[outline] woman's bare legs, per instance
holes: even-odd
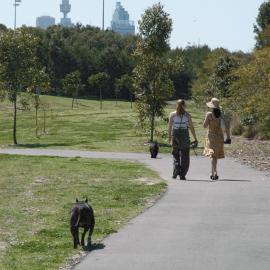
[[[213,157],[212,157],[211,161],[212,167],[212,175],[213,177],[217,176],[217,158]]]

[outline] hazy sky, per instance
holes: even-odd
[[[251,51],[255,44],[253,30],[253,25],[257,16],[259,7],[263,0],[161,0],[160,2],[164,5],[166,10],[170,13],[174,23],[171,41],[172,47],[184,47],[189,44],[208,44],[211,48],[220,47],[224,47],[233,50]],[[57,24],[60,20],[61,16],[59,9],[60,0],[23,0],[17,11],[17,23],[19,26],[23,24],[35,26],[36,17],[43,15],[49,15],[56,18]],[[89,24],[97,26],[101,26],[102,20],[102,0],[70,0],[73,9],[69,15],[73,22],[80,22],[83,24]],[[145,9],[159,0],[122,0],[121,3],[128,11],[130,15],[130,19],[135,21],[136,25],[138,20]],[[14,21],[14,0],[0,0],[0,22],[10,27],[13,27]],[[109,27],[112,15],[117,0],[105,0],[106,7],[105,12],[106,17],[105,22],[106,27]]]

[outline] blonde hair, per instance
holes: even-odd
[[[181,115],[185,113],[185,109],[184,106],[186,105],[184,100],[180,99],[179,99],[176,104],[177,105],[176,107],[176,111],[177,115]]]

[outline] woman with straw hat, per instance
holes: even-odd
[[[207,136],[205,142],[204,155],[211,158],[212,168],[210,178],[213,180],[218,180],[219,178],[217,171],[217,165],[218,159],[224,158],[224,138],[223,131],[224,121],[222,118],[222,116],[218,98],[212,98],[212,100],[206,104],[208,108],[212,111],[207,113],[203,124],[204,128],[208,128]]]

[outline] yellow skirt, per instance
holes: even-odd
[[[220,159],[225,158],[224,149],[224,138],[223,134],[217,134],[209,133],[205,141],[204,155],[208,157]]]

